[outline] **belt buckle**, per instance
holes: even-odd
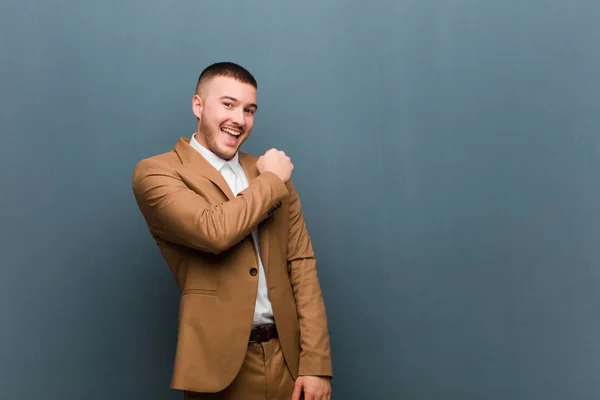
[[[253,327],[251,330],[251,338],[248,343],[256,343],[260,342],[265,341],[270,327],[269,325],[261,325],[263,326]],[[252,333],[254,332],[255,339],[252,339]]]

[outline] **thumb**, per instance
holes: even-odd
[[[298,378],[295,383],[294,389],[291,400],[300,400],[300,397],[302,389],[303,379],[302,377],[298,377]]]

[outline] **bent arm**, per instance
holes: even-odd
[[[275,174],[268,172],[261,174],[250,182],[248,188],[238,194],[235,199],[218,204],[209,204],[204,197],[189,188],[172,168],[155,160],[148,159],[139,163],[135,170],[133,180],[133,189],[138,205],[148,224],[152,234],[172,242],[199,250],[218,254],[232,247],[245,237],[263,220],[268,217],[269,210],[289,194],[284,183]]]

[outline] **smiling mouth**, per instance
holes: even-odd
[[[225,133],[226,133],[235,137],[240,137],[243,132],[240,130],[235,129],[227,127],[224,127],[220,130]]]

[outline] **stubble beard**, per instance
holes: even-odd
[[[200,123],[200,134],[204,136],[208,149],[213,153],[219,157],[225,160],[230,160],[234,156],[230,156],[219,149],[217,142],[217,138],[221,133],[220,128],[213,129],[207,122],[206,124],[203,118]]]

